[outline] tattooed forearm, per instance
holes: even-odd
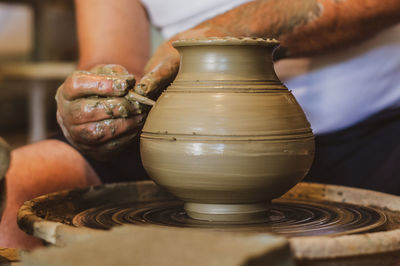
[[[308,56],[326,52],[332,49],[336,49],[345,45],[356,43],[373,35],[385,28],[400,22],[400,0],[260,0],[247,3],[202,23],[195,27],[179,34],[162,44],[144,69],[146,74],[138,84],[136,88],[137,92],[143,95],[151,95],[160,91],[173,80],[178,70],[179,64],[179,53],[170,45],[175,39],[185,38],[220,37],[225,36],[275,37],[281,41],[281,48],[274,54],[283,57]]]
[[[288,56],[299,56],[319,53],[366,39],[377,33],[381,30],[400,21],[400,0],[394,0],[268,0],[260,0],[247,3],[203,23],[191,30],[181,35],[224,36],[274,37],[279,39],[286,50]]]

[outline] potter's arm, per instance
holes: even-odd
[[[369,38],[383,29],[396,23],[400,22],[400,0],[388,0],[384,1],[378,0],[260,0],[247,3],[201,24],[194,28],[193,31],[203,31],[205,35],[222,35],[264,37],[274,37],[279,39],[283,47],[287,48],[287,56],[313,55]]]
[[[145,11],[139,0],[120,0],[116,1],[102,0],[75,0],[80,55],[79,68],[87,70],[99,64],[118,64],[124,66],[137,77],[142,77],[144,67],[149,57],[149,22]]]
[[[128,100],[128,91],[133,88],[134,80],[131,72],[138,78],[142,75],[144,66],[149,56],[149,24],[146,13],[139,0],[120,0],[116,1],[102,0],[76,0],[76,5],[80,58],[79,68],[86,71],[74,71],[59,88],[56,97],[58,106],[57,113],[57,119],[66,137],[71,144],[88,154],[97,157],[107,157],[122,149],[137,136],[144,120],[141,107],[137,101]],[[98,65],[111,63],[117,65]]]
[[[279,57],[292,57],[310,55],[326,52],[333,49],[361,41],[396,23],[400,22],[400,0],[394,0],[261,0],[247,3],[202,23],[192,29],[181,33],[162,45],[146,66],[145,75],[138,86],[136,91],[142,94],[149,94],[153,91],[162,88],[172,80],[176,73],[179,65],[179,56],[170,44],[173,40],[183,38],[193,38],[213,36],[227,36],[274,37],[280,40],[282,48],[278,54]]]

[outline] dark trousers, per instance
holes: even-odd
[[[347,129],[327,134],[316,136],[316,151],[314,163],[309,173],[305,178],[304,181],[350,186],[375,190],[400,195],[400,108],[383,111]]]

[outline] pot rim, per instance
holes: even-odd
[[[220,45],[249,45],[260,46],[275,47],[279,46],[280,42],[274,38],[269,38],[247,37],[208,37],[206,38],[196,38],[178,39],[172,43],[173,47],[178,48],[176,47],[195,46]]]

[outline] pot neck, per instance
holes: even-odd
[[[275,47],[271,46],[243,45],[205,45],[195,46],[181,46],[177,48],[181,56],[181,62],[179,71],[175,80],[176,82],[217,81],[235,81],[239,82],[244,81],[264,81],[273,83],[280,82],[274,70],[272,59],[272,54]]]

